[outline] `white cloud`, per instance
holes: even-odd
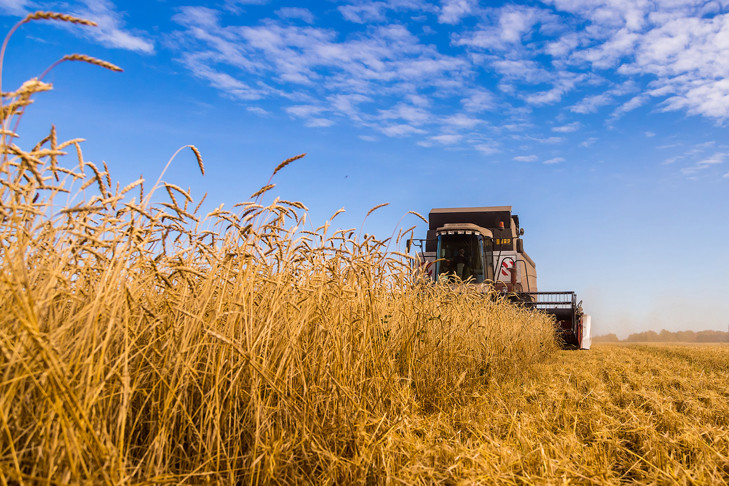
[[[573,122],[568,124],[555,127],[552,128],[552,131],[560,133],[567,133],[574,132],[580,129],[581,127],[581,123],[579,122]]]
[[[461,99],[461,103],[464,109],[470,112],[480,112],[493,110],[495,107],[494,95],[489,91],[478,88],[471,92],[464,98]]]
[[[524,98],[531,104],[555,103],[586,78],[571,78],[587,63],[593,71],[616,69],[629,80],[647,75],[656,77],[647,92],[635,94],[642,86],[631,82],[622,93],[618,85],[602,93],[588,93],[571,109],[578,113],[593,113],[602,106],[612,105],[618,97],[633,92],[635,96],[613,111],[612,121],[650,99],[644,93],[667,100],[662,107],[666,110],[681,110],[722,120],[729,117],[729,14],[723,13],[728,5],[706,10],[704,2],[655,2],[643,0],[633,2],[594,0],[588,2],[572,0],[546,0],[559,11],[572,13],[578,21],[589,21],[584,29],[572,32],[559,31],[556,39],[547,39],[542,43],[528,41],[528,37],[541,22],[543,28],[549,24],[550,13],[535,8],[508,6],[493,10],[489,20],[472,32],[454,36],[454,44],[466,46],[473,50],[488,50],[511,49],[508,58],[484,57],[503,77],[501,88],[509,88],[505,93],[520,93],[518,83],[553,85],[549,89],[527,94]],[[552,69],[535,59],[542,52],[553,56]]]
[[[328,127],[334,124],[333,120],[322,118],[310,118],[305,122],[305,126],[310,127],[316,128],[323,127]]]
[[[433,86],[452,90],[462,84],[460,80],[468,69],[468,63],[460,59],[439,54],[434,47],[420,44],[417,38],[401,25],[375,27],[366,37],[355,36],[348,40],[339,40],[335,31],[306,26],[284,25],[271,22],[257,26],[221,27],[217,21],[201,30],[197,24],[193,9],[183,9],[183,13],[175,19],[188,29],[188,34],[201,45],[193,47],[207,53],[210,61],[244,70],[257,77],[266,75],[282,84],[317,85],[333,94],[381,95],[398,90],[411,90],[406,83],[415,83],[421,89]]]
[[[383,2],[376,2],[368,3],[362,2],[362,3],[351,5],[346,5],[337,7],[340,12],[345,19],[351,22],[359,23],[363,24],[369,22],[385,21],[385,14],[386,4]]]
[[[422,2],[415,0],[341,0],[334,9],[278,8],[272,18],[223,16],[213,9],[184,7],[175,18],[182,30],[175,36],[183,63],[197,76],[238,99],[279,98],[287,113],[313,125],[344,121],[391,136],[415,136],[424,143],[455,139],[485,153],[495,149],[475,132],[485,125],[501,132],[533,123],[542,106],[562,103],[563,115],[604,112],[607,123],[616,121],[627,112],[648,104],[665,111],[676,110],[722,120],[729,119],[729,17],[727,1],[712,10],[698,0],[547,0],[527,6],[510,3],[498,6],[473,0],[445,0]],[[591,117],[550,128],[556,135],[579,131]],[[524,143],[562,143],[562,137],[523,137]],[[296,107],[317,106],[321,111],[297,115]],[[452,30],[449,47],[434,38]],[[581,145],[590,146],[597,139],[587,139]],[[437,26],[434,20],[459,27]],[[333,14],[337,21],[323,24]],[[519,148],[529,152],[529,144]]]
[[[83,0],[74,7],[65,6],[65,11],[77,17],[97,22],[97,27],[80,27],[65,23],[56,23],[55,26],[71,29],[75,34],[93,39],[103,45],[108,47],[129,50],[152,55],[155,51],[154,43],[147,35],[137,31],[127,30],[125,26],[124,15],[116,10],[114,4],[108,0]],[[0,0],[0,11],[8,15],[19,16],[25,16],[32,10],[47,10],[48,6],[29,0]]]
[[[681,80],[673,85],[674,95],[669,97],[665,103],[665,110],[685,110],[690,114],[708,116],[722,121],[729,118],[729,79],[721,79],[719,80]]]
[[[432,103],[432,98],[418,94],[409,94],[404,97],[411,103],[416,106],[423,107],[429,107]]]
[[[466,46],[473,48],[504,50],[511,49],[516,45],[520,44],[524,38],[528,38],[535,30],[534,26],[538,23],[551,20],[551,15],[545,10],[537,8],[514,5],[507,5],[488,16],[474,31],[461,34],[455,34],[453,38],[454,44]],[[453,2],[459,4],[462,2]]]
[[[534,162],[538,160],[538,156],[536,155],[525,155],[523,156],[517,156],[513,158],[514,161],[521,162]]]
[[[551,165],[552,164],[557,164],[565,161],[566,160],[562,157],[557,157],[543,161],[543,164]]]
[[[559,102],[566,93],[572,90],[574,86],[582,76],[576,76],[571,78],[565,77],[554,82],[554,86],[549,90],[525,96],[527,103],[539,105],[548,104]]]
[[[328,99],[335,111],[336,111],[358,121],[360,117],[359,113],[361,112],[360,104],[372,101],[371,97],[358,94],[334,94]]]
[[[545,3],[554,5],[557,9],[579,15],[590,20],[595,24],[604,28],[618,28],[626,26],[634,30],[638,29],[644,24],[646,15],[650,8],[655,6],[652,1],[644,0],[627,1],[623,0],[546,0]],[[681,4],[681,0],[673,4]]]
[[[246,110],[252,113],[256,114],[260,116],[269,116],[270,114],[268,111],[260,107],[254,106],[250,106],[246,108]]]
[[[316,115],[325,110],[322,107],[313,105],[295,105],[295,106],[286,107],[285,111],[290,114],[297,117],[304,118],[308,118],[312,116],[312,115]]]
[[[435,8],[426,3],[423,3],[418,0],[396,0],[380,1],[356,0],[347,4],[337,7],[341,15],[348,21],[361,24],[386,21],[388,10],[400,11],[413,10],[434,12]]]
[[[547,41],[544,49],[546,53],[556,59],[566,58],[570,53],[577,49],[581,42],[581,37],[578,33],[574,32],[561,36],[555,40]]]
[[[551,78],[551,74],[536,61],[527,59],[499,59],[491,64],[501,75],[508,79],[525,82],[532,84],[537,84],[542,83]]]
[[[669,144],[666,144],[657,146],[656,149],[663,150],[671,148],[674,148],[679,147],[683,144],[679,143],[673,143]]]
[[[221,25],[220,15],[210,9],[186,7],[173,19],[186,30],[178,38],[187,52],[182,57],[184,64],[200,77],[221,89],[236,89],[251,97],[279,97],[296,102],[284,110],[291,115],[305,119],[307,123],[322,126],[339,116],[355,123],[381,131],[389,136],[406,136],[453,127],[470,128],[481,122],[464,114],[434,115],[431,106],[434,100],[463,94],[471,68],[467,60],[441,54],[432,44],[424,44],[403,25],[369,26],[366,35],[353,34],[345,38],[333,30],[269,19],[257,25]],[[407,0],[396,0],[384,6],[360,3],[344,5],[360,12],[369,11],[366,6],[382,10],[414,8]],[[483,106],[490,101],[486,90],[470,89],[474,102]],[[322,121],[320,114],[325,112],[327,122]]]
[[[497,148],[496,144],[490,143],[479,143],[473,146],[475,149],[485,155],[491,155],[500,152],[500,149]]]
[[[463,136],[458,134],[442,134],[436,136],[430,137],[430,139],[441,144],[446,145],[451,145],[455,144],[459,142],[463,139]]]
[[[525,136],[524,138],[543,144],[555,144],[560,143],[565,141],[565,137],[557,137],[555,136],[542,138],[538,137],[530,136]]]
[[[715,153],[715,154],[698,162],[696,165],[703,167],[707,167],[713,165],[720,164],[724,163],[729,153]]]
[[[231,97],[243,100],[254,100],[262,98],[264,93],[260,90],[251,87],[245,83],[224,72],[218,71],[209,67],[203,62],[198,62],[200,59],[196,56],[185,56],[182,61],[194,75],[209,82],[214,87],[222,91]]]
[[[625,114],[641,106],[648,100],[648,95],[642,94],[634,97],[629,100],[623,104],[617,107],[610,116],[610,120],[613,121],[619,118]]]
[[[641,39],[640,35],[625,28],[623,28],[614,33],[611,38],[595,47],[576,52],[573,58],[591,63],[593,67],[600,69],[606,69],[615,66],[621,58],[631,55],[634,51]]]
[[[400,103],[393,108],[388,110],[380,110],[380,118],[384,120],[396,120],[400,119],[415,125],[420,125],[428,121],[431,117],[430,113],[420,107]]]
[[[579,102],[571,107],[570,110],[576,113],[585,114],[596,112],[600,107],[610,104],[612,101],[612,97],[607,94],[604,93],[596,95],[591,95],[584,98]]]
[[[295,7],[284,7],[277,10],[276,13],[279,17],[287,19],[298,19],[310,24],[314,22],[314,17],[313,13],[309,10],[305,8]]]
[[[123,15],[116,11],[113,4],[108,0],[84,0],[85,6],[73,12],[77,16],[95,21],[99,26],[95,28],[84,29],[85,33],[106,46],[139,52],[147,54],[153,54],[155,50],[153,42],[140,33],[135,33],[124,29]]]
[[[498,25],[499,29],[500,39],[506,43],[516,43],[521,41],[523,36],[531,32],[534,25],[540,21],[544,15],[544,11],[539,9],[512,5],[508,5],[501,11]]]
[[[555,7],[587,19],[592,23],[588,28],[570,38],[570,45],[562,45],[567,41],[558,41],[552,48],[553,55],[560,55],[560,60],[569,63],[588,62],[594,70],[618,68],[618,73],[638,79],[645,76],[654,77],[648,89],[614,111],[611,119],[616,119],[626,112],[649,101],[648,95],[664,99],[663,110],[678,110],[723,121],[729,118],[729,13],[726,14],[727,2],[714,3],[714,8],[707,9],[708,3],[701,1],[654,2],[646,0],[631,2],[600,0],[581,2],[569,0],[550,0]],[[582,44],[590,47],[581,49]]]
[[[449,24],[456,24],[464,17],[470,14],[474,9],[476,5],[474,0],[442,0],[442,5],[440,13],[438,17],[438,22]]]
[[[656,136],[656,133],[651,131],[648,131],[644,132],[644,134],[646,137],[651,138]]]
[[[504,78],[508,82],[519,82],[537,86],[546,84],[552,87],[545,91],[531,92],[532,88],[526,93],[521,95],[529,104],[541,105],[555,103],[561,100],[563,96],[574,88],[577,83],[585,79],[585,75],[580,73],[572,73],[567,71],[551,72],[534,60],[526,59],[498,59],[491,64]],[[514,86],[503,85],[499,87],[508,92],[512,92],[516,96],[519,91]]]
[[[717,152],[713,154],[681,169],[681,173],[687,176],[695,176],[699,172],[707,169],[713,166],[724,164],[729,156],[729,152]]]
[[[34,2],[27,0],[0,0],[0,10],[4,13],[9,15],[20,16],[26,16],[30,9],[36,8]]]
[[[610,73],[609,89],[601,93],[583,92],[583,100],[572,106],[572,111],[583,114],[594,113],[602,106],[612,106],[610,120],[616,120],[629,111],[650,101],[651,97],[665,100],[662,105],[663,110],[678,110],[723,121],[729,118],[729,1],[709,2],[694,0],[657,1],[649,0],[544,0],[558,12],[573,16],[562,17],[562,25],[556,25],[553,13],[542,8],[510,5],[487,9],[476,29],[453,35],[453,45],[467,47],[476,62],[490,66],[502,76],[499,86],[505,94],[520,95],[530,104],[552,104],[561,100],[564,94],[584,85],[584,81],[594,81],[596,73],[603,71]],[[534,85],[547,84],[548,88],[536,92],[519,84]],[[625,86],[612,75],[615,69],[629,82]],[[552,56],[551,64],[536,60],[543,54]],[[533,35],[540,28],[545,40],[534,40]],[[620,101],[620,97],[632,93],[632,99]],[[580,23],[585,27],[572,31]],[[587,68],[591,71],[590,76],[584,75]],[[646,86],[645,80],[651,78],[652,82]],[[494,55],[499,50],[505,54]]]
[[[422,134],[426,131],[417,128],[410,125],[404,124],[396,124],[394,125],[390,125],[377,127],[379,131],[386,135],[390,137],[402,137],[417,134]]]
[[[443,124],[446,126],[452,127],[456,129],[468,129],[472,128],[484,122],[480,119],[476,118],[463,114],[455,114],[447,117],[443,120]]]
[[[242,11],[241,8],[242,6],[251,5],[264,5],[269,3],[269,0],[224,0],[223,4],[227,10],[235,13],[239,13]]]
[[[696,179],[703,172],[705,172],[714,167],[718,168],[729,162],[729,147],[725,145],[717,145],[715,141],[710,141],[696,144],[680,153],[674,155],[664,160],[661,165],[671,165],[681,163],[680,173],[692,179]],[[712,174],[717,175],[715,170]]]

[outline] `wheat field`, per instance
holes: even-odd
[[[34,98],[53,87],[39,77],[3,95],[0,182],[0,478],[1,484],[379,484],[623,482],[727,483],[729,476],[728,347],[643,347],[601,346],[589,352],[559,351],[551,317],[520,308],[468,286],[428,285],[411,272],[409,257],[397,251],[413,229],[399,229],[393,239],[381,241],[352,229],[337,229],[335,216],[321,225],[311,224],[304,204],[275,198],[274,175],[300,157],[285,160],[272,170],[271,180],[245,202],[201,215],[203,199],[162,175],[120,187],[108,167],[84,159],[81,140],[59,141],[52,125],[45,139],[21,148],[17,125]],[[75,53],[58,61],[84,61],[115,71],[118,67]],[[33,20],[84,21],[40,11],[19,24]],[[192,145],[190,159],[204,173],[202,154]]]

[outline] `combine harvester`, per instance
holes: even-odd
[[[433,281],[454,281],[458,279],[470,284],[482,286],[484,291],[492,289],[508,294],[508,298],[525,306],[554,315],[558,333],[565,345],[582,349],[590,349],[590,315],[585,315],[574,291],[538,292],[535,263],[524,250],[522,236],[525,230],[519,226],[519,217],[511,213],[511,206],[460,208],[435,208],[429,214],[429,228],[426,238],[409,240],[408,252],[412,244],[420,245],[418,256],[422,272]]]

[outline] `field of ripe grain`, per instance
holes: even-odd
[[[433,467],[424,467],[423,462],[408,464],[399,475],[411,483],[420,480],[518,484],[555,484],[569,481],[599,484],[619,484],[625,482],[687,484],[729,484],[729,345],[678,345],[599,345],[588,351],[562,351],[530,373],[489,386],[465,405],[423,421],[418,446],[409,446],[407,455],[429,459]]]
[[[550,318],[506,303],[495,293],[483,293],[471,286],[428,285],[411,271],[410,257],[396,251],[410,230],[399,230],[393,239],[381,241],[352,229],[333,229],[332,220],[313,226],[303,204],[271,197],[274,175],[299,157],[287,159],[272,170],[271,180],[242,203],[203,214],[192,193],[160,175],[153,185],[141,178],[123,188],[115,182],[107,165],[85,160],[80,139],[59,141],[51,124],[48,137],[24,147],[16,130],[27,107],[52,85],[34,78],[2,97],[1,115],[0,206],[0,484],[137,484],[348,483],[396,479],[413,458],[403,456],[401,446],[420,434],[409,426],[465,402],[486,383],[533,368],[558,349]],[[80,22],[72,17],[40,12],[26,18]],[[83,55],[64,57],[112,69],[116,67]],[[189,145],[190,159],[204,173],[202,155]]]
[[[408,230],[398,231],[392,241],[361,237],[357,229],[332,229],[332,221],[312,226],[303,204],[272,198],[270,181],[243,203],[202,214],[191,192],[160,176],[154,185],[141,179],[123,188],[113,180],[110,168],[84,159],[80,140],[58,141],[54,127],[45,139],[22,147],[15,127],[35,96],[52,86],[35,78],[3,96],[0,181],[0,484],[274,484],[561,483],[565,480],[606,484],[630,481],[717,484],[729,482],[729,346],[600,346],[589,352],[558,351],[551,317],[517,307],[471,286],[427,285],[410,272],[408,257],[388,248],[399,248]],[[40,12],[27,18],[77,22],[73,17]],[[204,171],[201,154],[192,146],[189,161]],[[112,68],[109,64],[83,56],[66,58]],[[296,156],[277,165],[271,177],[294,161]]]

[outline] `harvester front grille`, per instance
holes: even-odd
[[[556,292],[523,292],[518,294],[520,300],[526,306],[542,310],[557,309],[576,309],[577,305],[576,296],[575,292],[569,291],[560,291]]]
[[[565,344],[579,346],[580,342],[579,336],[581,332],[578,325],[581,319],[582,312],[581,305],[577,303],[576,293],[571,291],[562,291],[558,292],[526,292],[517,294],[517,298],[520,303],[526,307],[532,308],[550,314],[554,316],[557,330]]]

